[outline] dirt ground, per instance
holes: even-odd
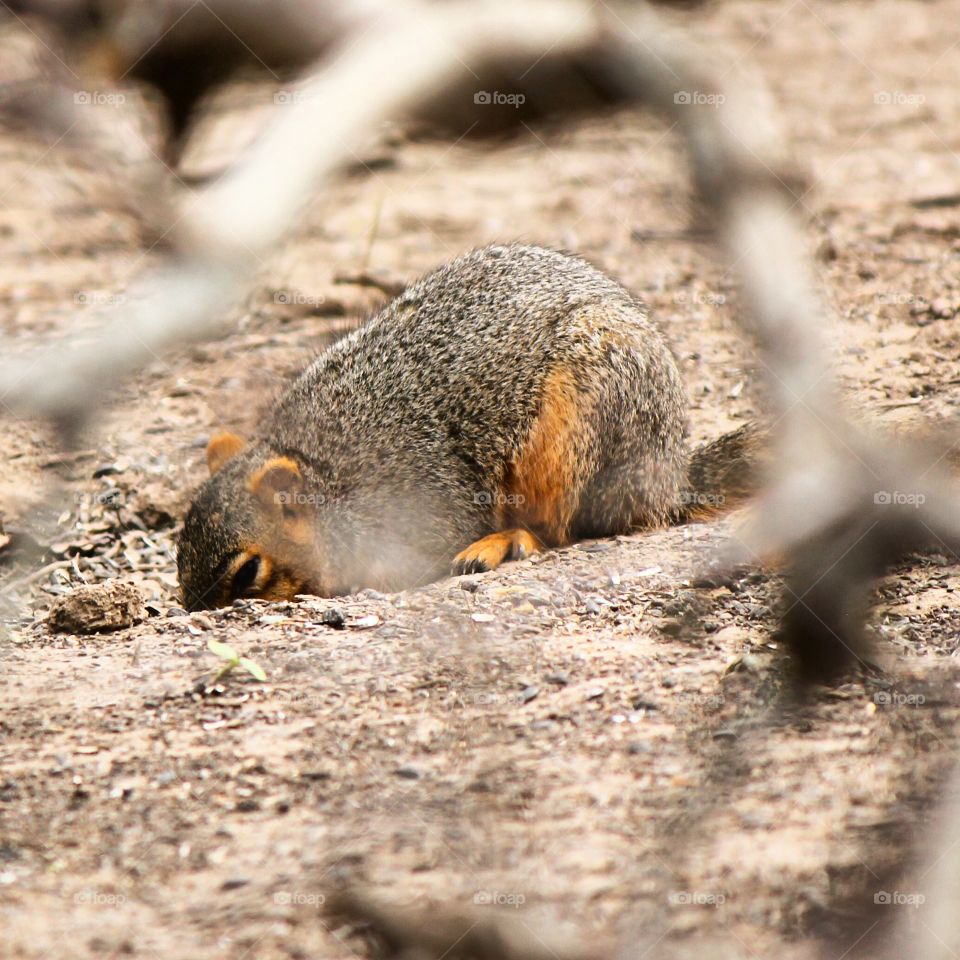
[[[113,399],[76,450],[63,451],[41,425],[0,419],[0,515],[23,553],[33,533],[40,555],[28,566],[0,549],[0,670],[0,955],[23,957],[349,957],[368,953],[356,930],[326,920],[318,909],[336,882],[361,881],[387,901],[509,912],[531,928],[623,942],[636,957],[701,953],[708,942],[713,958],[876,956],[887,925],[870,912],[877,896],[890,893],[889,921],[908,911],[923,925],[924,880],[898,874],[957,753],[958,558],[933,554],[904,565],[880,587],[871,627],[888,668],[792,703],[776,639],[777,577],[745,569],[709,586],[698,575],[741,517],[590,543],[408,593],[237,607],[193,616],[177,608],[173,537],[191,489],[204,475],[203,444],[216,429],[249,430],[258,405],[313,353],[378,305],[380,291],[336,279],[368,266],[402,282],[470,247],[516,238],[574,250],[616,275],[649,302],[680,356],[691,404],[691,438],[702,441],[764,412],[762,375],[735,326],[736,284],[695,230],[677,137],[660,121],[623,110],[562,129],[541,127],[504,146],[383,139],[374,170],[355,170],[317,200],[290,242],[268,259],[223,339],[157,360]],[[829,335],[837,372],[854,406],[886,424],[952,419],[960,402],[960,155],[960,6],[955,2],[732,2],[678,15],[731,73],[764,82],[795,162],[814,185],[799,205],[832,319]],[[112,171],[80,151],[10,128],[0,134],[0,327],[11,354],[89,320],[88,307],[124,297],[133,278],[162,259],[155,233],[111,195]],[[116,576],[139,583],[151,598],[144,623],[115,633],[84,637],[50,632],[44,620],[52,600],[79,584]],[[236,118],[271,102],[272,90],[251,90],[206,125],[185,161],[199,171],[232,149]],[[265,684],[236,671],[202,694],[196,686],[218,670],[209,639],[226,640],[265,669]],[[344,617],[341,629],[321,620],[333,608]]]

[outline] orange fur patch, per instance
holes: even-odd
[[[479,539],[457,554],[453,562],[454,571],[460,573],[480,572],[494,569],[507,559],[522,559],[542,549],[544,545],[527,530],[517,528],[498,532]]]
[[[584,412],[573,376],[565,369],[557,368],[546,377],[539,415],[530,430],[521,453],[510,466],[503,488],[497,526],[523,525],[532,528],[550,545],[559,546],[568,542],[570,525],[576,509],[574,483],[577,464],[576,438],[580,432],[579,422]]]
[[[228,432],[224,432],[211,437],[206,449],[206,457],[209,471],[212,476],[230,459],[240,452],[245,444],[244,440],[236,434]]]

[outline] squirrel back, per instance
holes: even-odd
[[[693,465],[684,440],[686,404],[676,360],[642,303],[616,282],[581,259],[546,249],[518,244],[483,248],[457,258],[415,282],[369,322],[325,351],[291,384],[248,444],[230,434],[213,439],[207,453],[212,475],[200,489],[187,516],[177,552],[181,583],[188,608],[225,604],[239,596],[285,598],[300,593],[336,594],[365,586],[395,590],[455,572],[491,569],[503,560],[583,538],[660,525],[699,513],[706,486],[723,478],[714,467],[745,445],[694,452]]]

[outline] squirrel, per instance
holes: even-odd
[[[196,493],[178,540],[178,574],[187,610],[225,606],[240,598],[289,599],[301,594],[336,596],[368,587],[393,592],[455,574],[492,570],[505,561],[573,542],[690,520],[752,493],[757,432],[750,424],[689,452],[685,438],[687,405],[677,361],[643,303],[614,280],[580,258],[535,245],[492,245],[458,257],[416,281],[365,324],[324,351],[294,380],[249,441],[229,432],[212,437],[206,450],[210,476]]]

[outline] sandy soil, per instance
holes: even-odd
[[[738,300],[730,273],[696,237],[677,140],[661,122],[622,111],[565,129],[541,128],[504,147],[388,140],[376,171],[348,176],[314,204],[293,239],[267,261],[223,340],[159,359],[117,395],[83,439],[83,450],[62,452],[39,425],[0,420],[0,515],[11,532],[33,531],[40,554],[32,564],[0,563],[0,590],[9,612],[0,637],[5,702],[0,717],[0,925],[5,956],[346,957],[366,952],[354,930],[333,928],[316,909],[337,880],[361,879],[386,899],[515,911],[533,928],[563,926],[691,955],[709,941],[713,957],[807,957],[872,954],[885,927],[867,909],[903,867],[905,844],[923,824],[956,751],[957,557],[932,555],[904,565],[880,589],[872,627],[889,668],[793,703],[776,639],[777,577],[741,570],[716,586],[694,585],[717,544],[736,530],[737,517],[572,548],[407,594],[241,607],[192,617],[177,609],[173,546],[176,523],[203,469],[204,441],[215,429],[249,430],[256,407],[313,353],[376,306],[382,294],[335,278],[367,266],[403,281],[476,244],[518,238],[575,250],[612,272],[649,301],[682,359],[697,441],[763,412],[763,381],[733,323]],[[762,78],[779,113],[791,156],[815,186],[799,205],[832,315],[830,342],[839,375],[854,404],[886,423],[954,418],[960,398],[960,272],[957,3],[735,1],[690,16],[695,32],[732,72]],[[161,260],[155,232],[111,197],[111,172],[83,153],[9,129],[0,136],[0,329],[14,352],[90,319],[83,307],[123,295],[136,274]],[[145,623],[91,638],[51,633],[43,621],[51,601],[75,585],[114,576],[138,582],[151,597]],[[267,671],[266,684],[235,672],[201,694],[217,667],[208,639],[228,640]],[[211,130],[187,160],[199,167],[230,138]],[[255,89],[239,100],[248,113],[272,95]],[[332,607],[344,615],[342,630],[321,622]],[[924,895],[922,877],[903,893]]]

